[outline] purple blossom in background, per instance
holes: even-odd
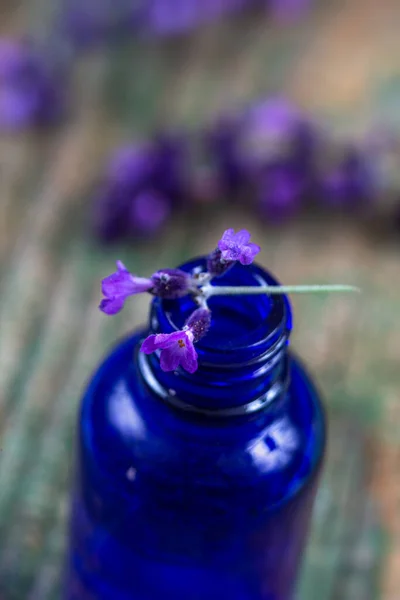
[[[252,105],[243,115],[237,149],[238,159],[248,174],[255,174],[266,165],[278,161],[284,162],[296,160],[300,165],[307,167],[312,157],[315,139],[315,133],[314,128],[299,109],[286,99],[278,97]]]
[[[248,265],[252,263],[255,257],[260,251],[260,246],[250,242],[251,235],[246,229],[242,230],[235,234],[234,229],[227,229],[218,243],[218,247],[221,252],[222,258],[225,261],[229,262],[234,261],[238,261],[243,265]]]
[[[125,301],[129,296],[148,291],[153,287],[153,283],[151,279],[136,277],[129,272],[121,261],[117,261],[117,271],[104,279],[102,282],[102,292],[105,297],[101,302],[99,306],[100,310],[108,315],[112,315],[118,313],[123,308]]]
[[[78,49],[87,49],[109,40],[113,37],[122,33],[127,33],[131,30],[132,26],[130,19],[134,6],[138,3],[133,0],[64,0],[60,20],[60,26],[61,34],[66,35],[70,42]]]
[[[139,236],[151,236],[158,232],[167,221],[171,213],[172,209],[171,202],[164,196],[150,189],[146,189],[135,196],[132,200],[129,212],[129,219],[130,229],[133,234]]]
[[[252,4],[252,0],[143,0],[142,4],[141,15],[142,19],[141,26],[151,32],[160,35],[174,35],[186,32],[196,27],[219,18],[229,13],[235,12],[244,8]]]
[[[311,0],[117,0],[64,0],[64,5],[61,13],[60,30],[77,48],[85,49],[119,36],[131,32],[135,34],[148,34],[158,36],[172,36],[186,33],[198,27],[227,15],[237,13],[246,9],[265,8],[280,21],[287,22],[295,20],[307,9]]]
[[[333,167],[327,170],[322,178],[321,187],[321,197],[322,201],[331,206],[352,208],[369,199],[373,193],[375,188],[373,173],[369,168],[367,161],[361,151],[356,148],[347,148],[340,156],[336,163]]]
[[[115,182],[106,180],[100,184],[94,194],[91,210],[90,219],[90,226],[95,236],[100,240],[104,242],[112,242],[122,238],[128,235],[129,228],[128,224],[129,204],[130,198]]]
[[[187,329],[169,334],[154,334],[145,339],[140,350],[146,354],[150,354],[161,349],[160,360],[160,365],[163,371],[175,371],[180,366],[190,373],[194,373],[197,369],[198,365],[197,360],[197,354],[193,344],[194,336],[191,330]]]
[[[188,196],[189,183],[188,179],[189,173],[188,158],[189,150],[187,137],[185,134],[167,133],[158,133],[155,137],[153,142],[155,150],[155,157],[152,177],[157,182],[156,189],[164,195],[172,200],[173,204],[181,204]]]
[[[183,33],[196,27],[218,19],[226,15],[253,8],[264,7],[282,22],[289,22],[299,18],[308,7],[312,0],[142,0],[141,8],[138,12],[142,18],[136,20],[136,24],[143,27],[149,31],[161,35],[171,35]]]
[[[279,222],[295,215],[301,207],[302,200],[309,185],[308,178],[301,167],[296,164],[280,163],[269,165],[264,169],[262,175],[258,178],[257,187],[255,191],[257,208],[261,216],[265,217],[268,221]]]
[[[167,221],[174,207],[183,201],[188,193],[187,170],[185,155],[185,141],[183,137],[164,135],[156,138],[152,143],[140,145],[130,145],[117,150],[111,158],[103,179],[94,198],[91,221],[95,234],[105,242],[129,236],[151,236],[158,232]]]
[[[245,173],[244,166],[240,160],[238,154],[238,142],[241,130],[241,122],[236,115],[226,115],[219,118],[204,136],[204,144],[216,168],[220,182],[220,186],[225,193],[230,194],[235,194],[241,189],[245,180]]]
[[[312,0],[265,0],[267,7],[275,18],[284,23],[289,23],[298,20],[310,7]]]
[[[305,180],[313,178],[313,161],[316,138],[316,128],[304,117],[303,113],[284,98],[274,98],[264,102],[255,103],[236,117],[219,120],[208,138],[209,148],[219,169],[227,191],[242,191],[251,183],[258,189],[265,188],[265,181],[269,179],[272,187],[269,191],[271,198],[275,195],[274,182],[278,184],[276,203],[280,205],[283,187],[293,188],[293,172],[296,171]],[[286,167],[288,180],[287,185],[282,186]],[[279,176],[271,177],[273,171]],[[306,187],[305,183],[299,187]],[[297,202],[301,201],[298,195]],[[279,169],[274,168],[279,164]]]
[[[60,119],[65,109],[65,98],[64,93],[65,87],[62,83],[63,74],[61,72],[60,65],[51,64],[47,56],[41,55],[28,41],[0,40],[0,130],[19,130],[27,127],[53,124]]]
[[[221,17],[225,14],[242,9],[253,2],[246,0],[120,0],[116,3],[112,0],[65,0],[64,8],[62,12],[61,29],[78,48],[87,48],[110,39],[117,34],[132,32],[139,34],[144,33],[164,36],[181,34],[191,30],[196,27]]]
[[[368,178],[373,185],[373,192],[378,195],[398,188],[398,167],[400,151],[400,141],[396,129],[387,125],[376,125],[366,135],[362,141],[361,146],[359,151],[363,154],[365,163],[365,168],[368,173]]]
[[[131,144],[121,147],[114,151],[109,160],[106,170],[106,176],[109,180],[122,187],[130,188],[133,186],[139,186],[150,177],[154,168],[154,161],[156,160],[151,143],[144,143],[140,145]]]

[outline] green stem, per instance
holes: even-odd
[[[332,285],[300,285],[278,286],[231,286],[215,286],[207,285],[202,288],[203,294],[207,297],[219,295],[252,295],[265,294],[272,295],[292,293],[319,293],[342,292],[360,292],[360,289],[352,285],[334,284]]]

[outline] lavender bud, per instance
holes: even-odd
[[[182,297],[188,294],[191,284],[191,278],[189,274],[179,269],[163,269],[158,271],[151,276],[154,285],[153,286],[152,293],[155,295],[165,299],[174,299]]]
[[[224,260],[222,257],[222,253],[220,249],[216,248],[213,252],[211,252],[207,258],[207,271],[214,277],[222,276],[224,274],[234,265],[235,261]]]
[[[201,338],[205,336],[209,329],[211,324],[211,311],[207,308],[197,308],[191,315],[188,319],[186,323],[186,327],[192,332],[193,336],[193,341],[194,343],[198,342]]]

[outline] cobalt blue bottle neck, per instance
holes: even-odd
[[[213,296],[207,301],[212,312],[212,321],[209,333],[196,344],[199,368],[193,375],[180,368],[176,373],[161,371],[158,354],[147,356],[139,352],[137,356],[139,369],[144,379],[153,392],[172,405],[184,409],[217,417],[243,415],[254,413],[269,405],[278,406],[285,397],[289,382],[288,343],[291,327],[291,309],[286,296],[282,295]],[[151,309],[149,329],[150,333],[168,333],[181,329],[196,305],[189,296],[175,300],[154,299]],[[278,285],[277,281],[268,273],[256,265],[244,266],[237,264],[224,275],[213,280],[211,285],[242,286]],[[181,269],[194,273],[207,270],[205,259],[201,258],[184,264]]]

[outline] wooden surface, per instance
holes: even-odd
[[[306,218],[282,229],[267,230],[244,211],[220,207],[209,216],[199,213],[195,221],[181,215],[156,242],[104,250],[88,238],[85,218],[90,184],[108,150],[121,140],[138,137],[166,118],[172,123],[197,125],[223,105],[281,89],[306,107],[326,116],[339,134],[358,135],[376,118],[395,124],[399,119],[399,40],[400,5],[397,0],[349,0],[318,5],[315,14],[298,27],[286,31],[272,30],[264,20],[247,18],[239,22],[214,26],[176,43],[156,43],[89,56],[75,67],[70,122],[50,134],[32,134],[0,138],[0,284],[0,599],[5,600],[45,600],[58,599],[74,421],[84,381],[115,339],[147,318],[147,299],[130,302],[123,314],[110,320],[97,311],[100,279],[113,270],[115,257],[124,260],[135,273],[145,275],[162,266],[171,266],[192,255],[211,249],[224,227],[247,226],[263,249],[261,261],[285,283],[332,281],[359,284],[364,290],[362,297],[294,298],[295,320],[294,345],[308,363],[325,394],[330,420],[330,444],[324,479],[316,507],[312,537],[300,588],[300,600],[400,600],[400,401],[399,396],[400,318],[400,247],[375,240],[361,228],[339,219],[316,222]],[[51,23],[46,0],[2,4],[0,24],[3,34],[29,29],[44,37]]]

